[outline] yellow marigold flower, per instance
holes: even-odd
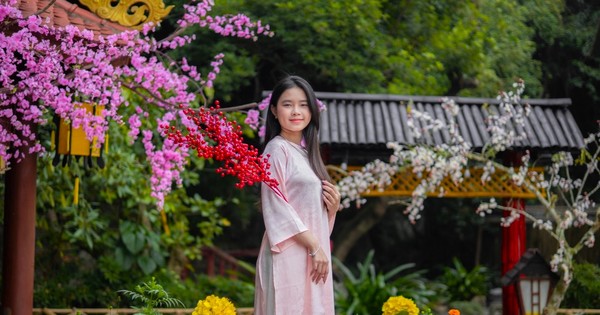
[[[448,313],[450,315],[460,315],[460,311],[456,309],[450,309]]]
[[[410,299],[406,298],[402,296],[397,296],[393,297],[390,297],[384,304],[382,308],[383,315],[395,315],[403,311],[408,315],[419,315],[419,310],[416,304]]]
[[[192,315],[236,315],[236,309],[232,302],[228,299],[224,297],[223,298],[213,295],[209,295],[203,300],[199,300],[196,307],[192,313]]]

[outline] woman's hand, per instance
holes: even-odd
[[[324,252],[319,246],[314,254],[315,255],[311,257],[312,261],[312,270],[310,275],[313,282],[317,284],[321,281],[325,283],[327,279],[329,271],[329,263],[327,255]]]
[[[341,199],[341,195],[335,185],[327,181],[322,181],[322,189],[323,199],[325,203],[326,207],[328,211],[337,211],[341,210],[340,203]]]
[[[329,271],[329,259],[316,237],[308,230],[303,232],[296,234],[293,238],[307,249],[311,265],[310,276],[312,282],[319,283],[322,279],[324,283],[327,279]]]

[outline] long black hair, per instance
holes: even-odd
[[[304,79],[298,76],[291,75],[284,78],[277,83],[273,89],[270,100],[266,118],[265,129],[265,138],[264,145],[281,133],[281,126],[279,122],[275,117],[273,110],[277,105],[278,100],[285,91],[292,88],[297,87],[303,90],[306,95],[311,115],[311,120],[304,130],[302,131],[308,155],[309,163],[314,172],[320,179],[330,181],[331,179],[322,160],[318,135],[319,131],[319,121],[320,113],[315,94],[311,85]]]

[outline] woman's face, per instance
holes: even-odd
[[[302,132],[306,126],[311,122],[311,112],[307,97],[304,91],[298,87],[293,87],[283,92],[277,102],[277,105],[271,109],[276,118],[279,122],[281,126],[281,135],[287,139],[295,142],[299,144],[302,137]]]

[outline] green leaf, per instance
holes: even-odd
[[[164,257],[159,250],[151,250],[150,256],[153,261],[159,266],[163,266],[165,263],[165,259]]]
[[[122,235],[122,240],[126,247],[132,254],[136,254],[140,252],[143,248],[145,243],[145,238],[143,232],[139,232],[135,233],[128,232],[128,233]]]
[[[131,267],[134,261],[133,257],[125,253],[122,248],[117,248],[115,251],[115,260],[120,267],[124,270],[129,270]]]
[[[151,257],[144,255],[138,257],[137,262],[138,266],[141,268],[145,275],[146,274],[150,274],[157,268],[157,264],[156,263]]]

